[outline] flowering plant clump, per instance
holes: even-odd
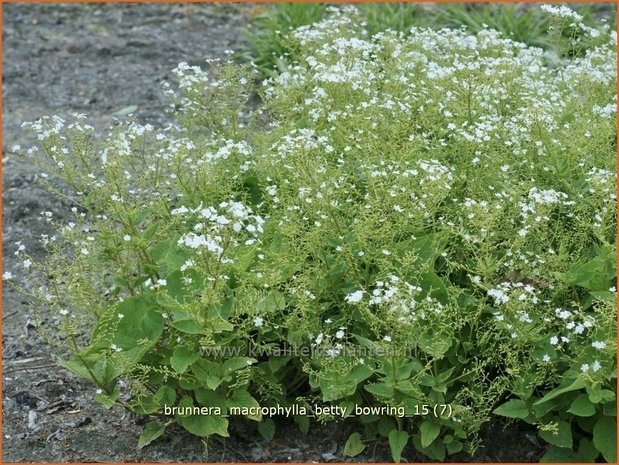
[[[501,418],[533,424],[548,447],[546,461],[616,461],[616,231],[615,118],[616,34],[606,29],[584,29],[589,42],[581,54],[582,33],[571,58],[557,63],[540,50],[513,41],[488,28],[473,36],[462,30],[414,28],[406,34],[389,31],[368,35],[354,8],[334,9],[326,20],[294,30],[288,37],[287,70],[254,88],[254,70],[226,61],[212,62],[212,73],[183,63],[174,70],[180,86],[164,90],[173,98],[177,124],[162,130],[134,123],[120,124],[102,141],[79,115],[72,123],[53,116],[28,124],[38,135],[44,178],[62,177],[70,188],[74,219],[43,240],[49,252],[43,263],[35,263],[21,246],[17,252],[31,278],[35,306],[52,310],[55,317],[40,328],[66,353],[64,366],[97,385],[96,398],[108,407],[115,404],[152,417],[140,440],[140,447],[158,438],[172,421],[161,414],[175,406],[175,420],[198,437],[228,436],[226,412],[240,411],[260,424],[260,433],[272,438],[274,424],[262,407],[290,407],[300,428],[307,432],[310,420],[298,410],[329,403],[346,417],[360,409],[363,434],[353,433],[346,444],[346,454],[358,455],[368,441],[385,436],[397,462],[407,444],[436,461],[461,451],[474,452],[481,426]],[[560,29],[585,27],[571,9],[546,7]],[[222,415],[189,415],[190,406],[218,410]],[[256,89],[264,99],[257,109],[247,103]]]

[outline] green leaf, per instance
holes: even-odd
[[[525,404],[522,400],[518,399],[512,399],[498,407],[492,412],[495,414],[511,418],[516,418],[523,419],[529,416],[529,412]]]
[[[540,460],[541,463],[566,463],[579,462],[578,458],[574,455],[571,449],[562,448],[552,445],[550,445],[547,450]]]
[[[138,440],[138,449],[142,449],[144,447],[148,445],[158,438],[165,432],[166,426],[156,421],[153,421],[146,424]]]
[[[204,382],[210,390],[214,390],[220,385],[223,380],[219,375],[221,366],[218,363],[201,358],[191,365],[191,370],[199,380]]]
[[[345,444],[344,449],[344,455],[350,457],[354,457],[361,453],[367,446],[361,441],[361,437],[360,433],[356,432],[351,434]]]
[[[367,391],[380,397],[392,397],[394,392],[393,391],[393,387],[385,383],[376,383],[372,384],[363,386]]]
[[[180,373],[184,373],[190,365],[196,361],[199,357],[199,353],[196,351],[184,346],[180,346],[175,349],[173,355],[170,359],[170,363],[172,367],[176,372]]]
[[[214,390],[201,388],[195,389],[195,397],[198,403],[202,406],[214,408],[219,408],[222,413],[226,412],[227,404],[227,400],[225,396],[221,392]]]
[[[587,262],[574,265],[570,268],[566,274],[566,278],[567,282],[590,290],[599,292],[608,290],[612,283],[611,279],[608,278],[609,270],[612,266],[610,262],[601,258],[597,258]]]
[[[440,432],[440,426],[436,423],[429,420],[424,420],[421,424],[420,428],[421,440],[421,445],[425,448],[429,446],[438,436]]]
[[[364,364],[359,364],[352,368],[346,376],[345,381],[350,383],[356,386],[357,385],[371,376],[373,372],[371,368]]]
[[[418,282],[418,286],[425,290],[419,294],[421,298],[428,294],[433,298],[438,300],[441,304],[447,304],[449,299],[449,295],[446,287],[442,279],[435,273],[431,271],[429,271],[420,276]],[[429,289],[429,292],[424,291]]]
[[[270,418],[266,418],[258,424],[258,431],[262,438],[268,441],[272,441],[275,435],[276,429],[274,421]]]
[[[606,389],[602,389],[601,384],[597,383],[592,386],[587,386],[587,393],[592,403],[605,403],[614,401],[616,397],[615,393],[613,391]]]
[[[392,430],[397,429],[397,425],[393,419],[389,417],[382,417],[379,421],[377,426],[379,434],[384,437],[387,438]]]
[[[399,366],[397,371],[396,378],[398,380],[404,380],[410,378],[412,372],[417,373],[423,369],[423,365],[416,359],[414,359],[409,362],[403,365]]]
[[[281,293],[277,291],[272,291],[264,298],[256,304],[256,309],[260,312],[270,313],[275,312],[279,310],[283,310],[286,306],[286,301],[285,296]]]
[[[617,463],[617,457],[616,453],[617,445],[617,426],[615,418],[608,416],[602,416],[597,422],[593,430],[593,442],[595,446],[602,454],[607,462],[612,463]]]
[[[393,459],[397,463],[399,463],[401,459],[401,454],[409,439],[409,435],[407,432],[401,431],[394,429],[389,434],[388,439]]]
[[[592,441],[588,439],[583,437],[579,443],[577,460],[578,459],[579,462],[594,463],[600,454],[600,453],[595,446]]]
[[[595,405],[589,400],[588,395],[583,393],[578,396],[572,403],[567,412],[578,416],[585,417],[593,416],[596,411]]]
[[[208,322],[214,333],[218,334],[225,331],[231,331],[235,328],[231,323],[218,316],[208,321]]]
[[[609,416],[617,416],[617,406],[616,401],[613,400],[612,402],[607,402],[603,404],[603,414]]]
[[[428,446],[424,448],[421,443],[420,435],[413,435],[413,444],[417,450],[418,450],[432,459],[440,462],[444,461],[445,456],[446,452],[446,448],[444,444],[439,441],[435,441]]]
[[[296,415],[295,417],[294,415],[294,420],[297,424],[298,425],[300,430],[303,434],[307,434],[309,430],[310,423],[309,418],[305,415]]]
[[[187,318],[183,319],[176,320],[170,323],[172,327],[182,332],[189,334],[201,334],[205,331],[203,327],[195,318]]]
[[[447,452],[450,454],[454,454],[459,452],[462,451],[463,447],[463,443],[459,440],[454,440],[454,441],[446,445]]]
[[[558,447],[567,448],[572,448],[572,439],[571,424],[563,420],[559,420],[558,425],[557,432],[540,430],[539,434],[541,438],[550,444],[554,445]]]
[[[273,238],[269,247],[270,251],[276,254],[285,253],[289,249],[289,245],[288,240],[278,231],[274,231]]]
[[[236,357],[228,359],[224,362],[223,366],[224,374],[228,375],[240,369],[251,365],[257,361],[256,359],[248,357]]]
[[[270,356],[268,361],[269,367],[272,373],[275,373],[289,362],[291,358],[290,356],[279,356],[274,355]]]
[[[176,398],[176,391],[171,387],[166,385],[162,385],[159,389],[155,395],[154,394],[154,399],[158,404],[163,405],[171,405],[175,404]]]
[[[176,270],[170,273],[166,276],[167,285],[166,286],[167,295],[163,295],[163,299],[162,304],[165,300],[170,301],[169,297],[171,297],[173,302],[181,304],[191,303],[193,294],[200,291],[204,285],[204,277],[195,270],[190,268],[182,272],[180,270]],[[191,282],[188,284],[185,280],[186,278],[190,278]],[[184,256],[180,257],[184,259]],[[171,306],[169,304],[165,306]]]
[[[227,431],[228,425],[228,420],[220,415],[180,415],[176,414],[176,419],[180,425],[193,434],[202,437],[206,437],[215,434],[225,437],[230,437]],[[179,403],[178,407],[193,407],[193,403],[190,397],[184,397]]]
[[[230,407],[242,408],[260,407],[258,401],[249,394],[246,390],[242,389],[238,389],[233,392],[232,396],[228,399],[226,403],[229,409]],[[259,413],[255,415],[247,415],[247,418],[257,421],[261,421],[262,415]]]
[[[538,405],[544,403],[553,399],[567,392],[581,389],[585,387],[585,383],[583,379],[579,377],[570,384],[566,386],[560,386],[547,393],[546,395],[534,403],[533,405]],[[567,384],[566,382],[562,384]]]
[[[74,358],[66,365],[81,376],[91,379],[91,373],[95,374],[98,382],[106,386],[113,386],[113,381],[125,372],[133,368],[142,358],[157,342],[161,336],[164,324],[162,315],[156,310],[153,294],[144,294],[140,296],[131,297],[111,307],[102,314],[93,331],[90,345],[79,355]]]
[[[418,340],[418,344],[421,350],[434,357],[441,358],[450,348],[452,344],[452,339],[449,335],[442,333],[433,333],[435,332],[422,335]]]
[[[94,396],[94,400],[98,402],[103,405],[106,409],[110,409],[115,403],[118,398],[120,393],[118,389],[116,389],[109,395],[107,395],[102,393],[98,393]]]

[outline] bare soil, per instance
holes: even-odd
[[[15,241],[22,241],[33,256],[43,257],[38,238],[49,230],[40,213],[49,209],[59,218],[70,208],[35,183],[35,168],[11,149],[16,145],[26,148],[33,144],[30,135],[21,128],[21,123],[51,114],[88,113],[90,123],[100,132],[114,121],[113,113],[135,104],[137,120],[157,125],[165,122],[160,82],[171,77],[170,71],[181,61],[203,66],[205,58],[223,56],[225,49],[238,50],[245,47],[242,31],[261,7],[245,4],[3,4],[3,12],[3,268],[22,284],[19,265],[14,259]],[[118,408],[107,410],[93,400],[94,388],[61,368],[51,365],[50,348],[34,333],[26,300],[7,285],[3,291],[3,461],[10,462],[277,462],[344,461],[343,444],[356,425],[350,423],[312,424],[309,435],[303,436],[294,425],[279,421],[275,440],[266,442],[257,434],[254,422],[239,420],[231,425],[231,438],[211,440],[207,458],[200,440],[177,427],[141,451],[135,447],[145,419]],[[537,462],[543,451],[530,431],[513,426],[492,425],[484,434],[484,444],[474,457],[452,456],[450,461],[485,462]],[[371,444],[354,462],[391,461],[388,446],[384,441]],[[427,461],[410,447],[404,451],[403,461]]]

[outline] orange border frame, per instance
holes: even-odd
[[[0,0],[0,76],[2,76],[3,50],[3,3],[283,3],[287,0],[222,0],[216,1],[202,0],[73,0]],[[613,3],[619,7],[619,0],[587,0],[559,2],[555,0],[535,0],[531,1],[507,0],[469,0],[465,2],[458,0],[419,0],[413,1],[405,0],[404,3],[529,3],[533,4],[556,3]],[[349,3],[397,3],[393,0],[332,0],[324,3],[344,4]],[[4,463],[3,458],[3,406],[0,402],[0,464]],[[3,142],[2,126],[3,118],[3,96],[0,92],[0,147]],[[0,301],[0,353],[3,349],[3,340],[2,325],[3,305]],[[0,392],[3,388],[3,358],[0,364]],[[3,193],[3,166],[0,164],[0,189]],[[29,462],[33,463],[74,463],[78,465],[87,465],[83,462]],[[288,0],[297,3],[318,3],[311,0]],[[526,463],[516,462],[506,462],[501,465],[527,465]],[[3,272],[2,251],[0,247],[0,276]],[[114,465],[128,465],[128,462],[105,462]],[[163,462],[137,462],[146,465],[155,465]],[[442,462],[449,465],[465,464],[461,462]],[[619,94],[619,67],[617,77],[617,94]],[[3,209],[0,209],[0,221],[3,225]],[[3,228],[0,232],[0,244],[2,244],[3,236]],[[251,465],[261,465],[254,462],[240,462]],[[617,132],[619,135],[619,111],[617,121]],[[0,279],[0,292],[3,292],[3,283]],[[334,465],[345,465],[345,463],[329,462]],[[619,392],[619,376],[615,381]],[[619,145],[617,151],[617,161],[619,166]],[[619,46],[615,53],[619,60]],[[289,462],[295,465],[301,465],[305,463]],[[225,462],[221,465],[228,465],[235,462]],[[617,358],[619,361],[619,344],[617,350]],[[616,210],[619,217],[619,202]],[[619,248],[616,255],[619,262]],[[484,462],[490,465],[498,463],[490,462]],[[616,192],[619,196],[619,183]],[[619,314],[616,321],[619,327]],[[618,230],[616,238],[619,239],[619,228]],[[617,30],[619,34],[619,23],[617,23]],[[0,208],[2,205],[2,198],[0,198]],[[21,463],[19,462],[6,462],[10,463]],[[216,464],[219,462],[210,462]],[[191,463],[187,465],[195,465]]]

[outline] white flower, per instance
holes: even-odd
[[[322,343],[323,339],[323,333],[320,333],[315,339],[315,343],[316,345],[320,345]]]
[[[96,389],[96,394],[101,394],[103,393],[102,389]]]
[[[597,360],[595,360],[592,365],[592,371],[595,372],[599,371],[601,369],[601,365],[599,361]]]
[[[25,269],[29,269],[31,267],[32,263],[33,262],[29,259],[27,259],[23,261],[23,266]]]
[[[602,341],[595,341],[590,345],[594,348],[599,349],[603,349],[606,347],[606,343]]]
[[[254,325],[257,327],[262,327],[264,322],[264,320],[262,317],[258,316],[256,316],[253,320]]]
[[[391,338],[389,335],[385,335],[383,338],[383,340],[387,342],[391,342],[392,339]]]
[[[81,251],[82,254],[85,255],[89,255],[89,252],[87,248],[82,248]]]
[[[345,301],[349,303],[357,303],[361,301],[363,297],[363,291],[359,290],[349,294],[345,297]]]
[[[120,313],[117,315],[118,319],[122,319],[124,318],[124,314]]]
[[[588,364],[582,364],[580,368],[581,372],[587,372],[589,369],[590,368]]]
[[[345,334],[343,330],[338,330],[336,333],[335,337],[338,339],[342,339],[343,338]]]
[[[158,279],[157,281],[157,285],[160,286],[165,286],[167,285],[167,281],[164,279]]]
[[[11,272],[4,272],[2,276],[2,279],[5,280],[10,280],[14,277],[13,276]]]
[[[125,234],[123,238],[124,240],[125,241],[129,241],[131,240],[131,236],[127,234],[126,235]]]
[[[542,358],[543,361],[545,362],[549,362],[550,360],[550,356],[547,354],[545,354]]]
[[[553,345],[557,345],[558,341],[558,337],[556,336],[554,336],[550,338],[550,344]]]

